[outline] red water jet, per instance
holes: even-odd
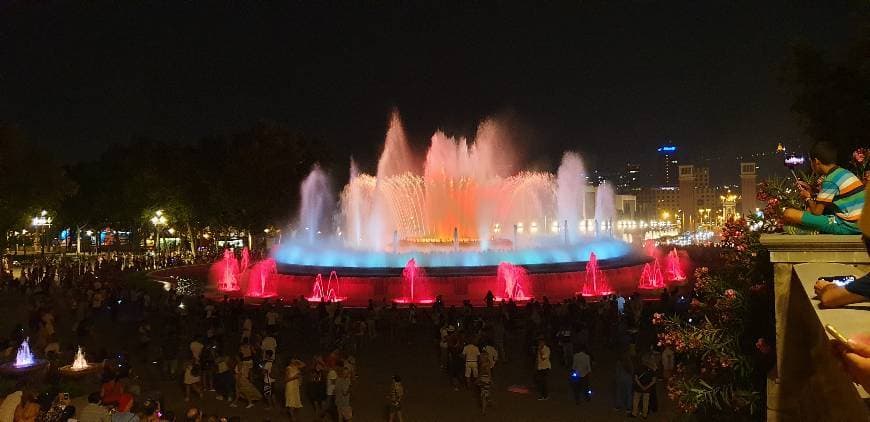
[[[315,278],[315,282],[312,289],[312,294],[307,299],[310,301],[324,301],[329,302],[333,301],[340,302],[347,298],[341,296],[339,279],[336,272],[332,271],[329,275],[326,286],[323,286],[322,274],[318,273]]]
[[[258,262],[253,265],[248,273],[248,280],[246,296],[253,297],[259,297],[264,298],[277,296],[277,288],[275,284],[275,276],[277,273],[277,267],[274,259],[269,258]]]
[[[603,296],[613,294],[613,290],[608,283],[605,275],[598,267],[597,257],[593,251],[586,266],[585,277],[585,281],[582,290],[582,296]]]
[[[525,301],[532,298],[526,293],[531,293],[530,290],[524,291],[524,286],[530,289],[530,281],[528,275],[528,271],[523,267],[507,262],[501,262],[498,267],[497,272],[497,278],[498,288],[497,292],[502,292],[503,296],[496,299],[510,299],[516,301]]]
[[[394,300],[398,303],[432,303],[434,300],[426,289],[426,278],[424,268],[416,266],[416,261],[412,258],[407,263],[402,273],[403,283],[403,296]]]

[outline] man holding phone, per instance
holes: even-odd
[[[861,216],[864,203],[864,185],[856,175],[836,164],[837,151],[835,146],[829,142],[821,141],[812,146],[810,154],[811,167],[815,174],[823,177],[819,190],[814,196],[810,186],[800,181],[797,185],[805,204],[805,210],[787,208],[784,212],[784,219],[787,224],[828,234],[859,234],[858,222]]]
[[[840,307],[854,303],[870,301],[870,272],[842,286],[838,285],[835,281],[827,278],[818,279],[814,286],[814,290],[823,307],[830,308]],[[860,220],[859,227],[863,234],[863,240],[869,255],[870,253],[870,203],[865,203],[862,214],[868,216]]]

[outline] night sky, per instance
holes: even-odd
[[[681,147],[689,161],[707,157],[724,157],[712,163],[714,176],[736,172],[733,155],[775,148],[776,141],[808,143],[790,109],[790,95],[777,79],[790,43],[801,38],[831,52],[848,42],[850,1],[756,2],[708,1],[555,2],[545,8],[533,2],[424,2],[354,2],[352,6],[324,5],[339,2],[274,2],[280,5],[179,1],[160,2],[0,1],[0,120],[19,124],[33,141],[51,147],[63,161],[77,162],[100,153],[108,146],[142,136],[174,142],[193,142],[206,135],[243,129],[261,118],[273,120],[338,145],[373,170],[391,108],[399,108],[415,148],[422,151],[435,128],[452,134],[471,135],[480,119],[496,115],[516,127],[516,141],[532,167],[555,166],[563,149],[585,152],[590,167],[616,168],[631,160],[648,165],[656,146],[669,140]]]

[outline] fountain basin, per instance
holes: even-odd
[[[101,372],[103,368],[103,364],[89,363],[83,368],[73,369],[73,365],[66,365],[59,368],[58,367],[58,371],[62,376],[70,378],[79,378],[94,374],[97,374]]]
[[[44,359],[35,359],[32,364],[24,366],[16,366],[14,362],[10,362],[0,365],[0,375],[17,377],[26,376],[40,371],[47,368],[50,363]]]

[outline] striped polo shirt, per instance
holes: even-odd
[[[841,219],[845,221],[853,224],[858,222],[861,216],[865,196],[863,183],[856,175],[849,171],[840,167],[836,167],[825,176],[821,185],[820,191],[816,197],[816,201],[826,205],[826,214],[832,213]]]

